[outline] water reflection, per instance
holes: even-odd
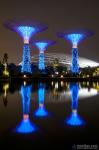
[[[7,93],[9,89],[9,83],[7,83],[3,85],[3,100],[4,106],[7,106],[8,102],[7,97]]]
[[[78,114],[78,98],[79,88],[79,84],[77,83],[70,83],[71,98],[72,100],[72,112],[70,116],[66,121],[67,124],[71,126],[80,126],[84,124],[84,122]]]
[[[29,118],[30,107],[30,103],[31,91],[31,87],[33,86],[29,85],[25,85],[27,84],[21,86],[21,88],[22,103],[23,111],[23,116],[22,120],[18,126],[16,128],[16,132],[21,133],[26,133],[24,134],[33,132],[37,129],[36,128],[32,122],[31,122]]]
[[[44,83],[40,83],[38,87],[38,104],[39,102],[38,106],[39,104],[37,111],[36,109],[35,116],[38,117],[44,117],[48,116],[48,113],[46,109],[45,108],[44,102],[45,100],[45,87]]]

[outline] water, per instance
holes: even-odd
[[[60,146],[60,148],[65,147],[69,149],[80,149],[76,146],[87,146],[83,144],[86,144],[90,146],[94,146],[94,148],[98,149],[99,122],[99,83],[97,82],[93,83],[87,82],[76,83],[72,82],[70,83],[61,81],[57,82],[52,81],[52,82],[29,82],[24,81],[23,83],[18,83],[14,82],[8,83],[0,83],[0,144],[3,149],[6,145],[9,148],[31,148],[31,150],[34,146],[38,147],[41,145],[47,148],[49,147],[53,148],[53,146],[58,147]]]

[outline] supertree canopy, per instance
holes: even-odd
[[[77,83],[70,83],[71,98],[72,100],[72,112],[69,118],[67,120],[66,118],[66,123],[71,126],[80,126],[84,124],[84,122],[80,117],[78,114],[78,98],[79,88],[79,84]]]
[[[31,37],[38,32],[40,32],[48,28],[47,27],[47,26],[42,25],[38,23],[34,22],[30,23],[32,22],[28,22],[12,21],[6,21],[4,25],[6,27],[11,30],[15,32],[18,32],[22,38],[24,43],[23,50],[23,57],[22,66],[22,70],[21,70],[24,74],[25,72],[27,73],[31,73],[31,66],[30,55],[30,51],[29,42]]]
[[[84,39],[89,37],[93,35],[93,32],[90,31],[85,29],[86,30],[82,30],[70,31],[66,31],[58,33],[58,36],[62,38],[64,38],[72,43],[72,62],[71,69],[72,73],[79,73],[79,69],[78,56],[78,45],[80,42],[81,41]]]
[[[16,132],[18,133],[27,134],[35,131],[36,129],[34,124],[30,121],[29,117],[30,107],[30,103],[31,89],[32,86],[30,85],[23,86],[22,84],[21,89],[22,100],[23,108],[23,118],[19,125],[16,127]]]
[[[36,40],[32,42],[34,45],[35,43],[35,45],[39,50],[39,65],[38,66],[39,70],[45,70],[45,66],[44,57],[44,52],[47,48],[49,46],[55,44],[55,41],[48,40],[44,40],[38,41]]]
[[[40,83],[38,89],[38,98],[39,106],[35,113],[35,116],[40,117],[44,117],[48,116],[48,114],[47,110],[46,110],[44,105],[45,97],[45,88],[43,83]]]

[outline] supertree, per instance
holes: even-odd
[[[71,98],[72,100],[72,112],[69,118],[65,120],[68,125],[73,126],[81,126],[85,123],[78,114],[78,98],[79,88],[79,84],[77,83],[70,83]]]
[[[4,24],[4,26],[11,30],[16,32],[22,37],[24,45],[23,48],[23,54],[22,63],[22,67],[21,72],[26,73],[31,73],[31,68],[30,53],[30,49],[29,45],[30,39],[32,36],[38,32],[40,32],[48,28],[47,27],[47,26],[42,25],[34,22],[30,23],[32,22],[26,22],[22,21],[24,22],[16,21],[6,21]]]
[[[36,110],[34,114],[35,114],[36,117],[44,117],[48,116],[48,114],[47,110],[46,110],[44,105],[45,97],[45,87],[43,83],[40,83],[38,89],[38,100],[39,106],[37,110]]]
[[[19,125],[18,124],[15,130],[16,132],[22,134],[26,134],[31,133],[36,131],[36,129],[35,125],[31,122],[29,118],[30,106],[30,102],[31,90],[32,86],[30,85],[22,85],[21,88],[21,92],[20,92],[22,97],[22,101],[23,111],[23,118]]]
[[[90,31],[85,29],[86,30],[82,30],[70,31],[69,30],[67,31],[61,32],[57,34],[58,36],[59,37],[64,38],[72,43],[72,60],[71,69],[72,73],[76,74],[79,73],[79,69],[78,54],[78,45],[82,40],[87,38],[93,35],[93,32]]]
[[[47,40],[42,40],[40,41],[36,40],[32,42],[34,45],[35,43],[35,45],[39,50],[39,62],[38,66],[39,70],[45,70],[45,62],[44,57],[45,59],[44,52],[48,47],[49,46],[55,44],[55,41]]]

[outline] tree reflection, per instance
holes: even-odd
[[[21,88],[22,103],[23,109],[23,118],[19,125],[16,127],[16,132],[25,134],[30,133],[35,131],[36,129],[35,125],[31,122],[29,118],[30,107],[30,103],[31,91],[31,87],[33,86],[29,85],[25,85],[27,84],[21,86]]]
[[[7,97],[7,93],[9,89],[9,83],[7,83],[3,85],[3,101],[5,108],[7,106],[8,102]]]
[[[39,106],[35,113],[35,116],[40,117],[44,117],[48,116],[48,114],[47,110],[46,110],[44,105],[45,95],[45,87],[43,83],[40,83],[38,89],[38,100]]]
[[[84,122],[78,114],[78,98],[79,88],[79,84],[77,83],[70,83],[71,98],[72,100],[72,112],[70,116],[66,121],[67,124],[71,126],[81,126],[85,123]]]

